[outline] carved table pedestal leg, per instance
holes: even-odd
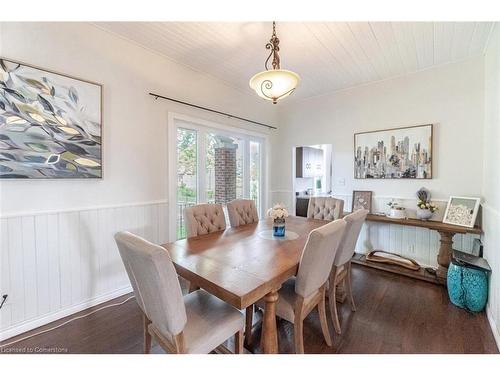
[[[278,291],[272,291],[264,297],[265,307],[263,321],[261,344],[263,352],[266,354],[274,354],[278,352],[278,340],[277,336],[276,315],[276,302],[278,299]]]
[[[446,282],[448,267],[451,261],[453,240],[454,233],[450,232],[445,232],[439,231],[440,236],[441,236],[440,240],[441,244],[439,250],[438,257],[437,255],[438,268],[436,274],[438,279],[441,283],[446,284]]]

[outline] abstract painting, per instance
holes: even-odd
[[[371,212],[372,196],[372,191],[353,191],[352,209],[351,212],[362,209],[365,209]]]
[[[451,196],[449,199],[446,210],[444,216],[443,223],[451,224],[473,228],[474,227],[480,204],[480,198],[462,197],[455,196]]]
[[[57,178],[102,178],[102,128],[101,107],[102,85],[52,72],[14,61],[0,58],[0,178],[52,179]]]
[[[358,179],[432,179],[432,144],[433,124],[416,126],[359,133],[354,134],[354,177]]]

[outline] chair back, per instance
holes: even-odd
[[[227,203],[227,209],[230,223],[231,227],[237,227],[241,225],[249,224],[258,222],[259,218],[255,203],[255,201],[251,200],[241,199],[237,199]]]
[[[186,208],[184,211],[184,215],[187,238],[195,237],[227,229],[226,228],[226,224],[225,215],[221,204],[199,204],[194,206]]]
[[[145,314],[163,334],[172,335],[178,334],[183,330],[187,320],[186,311],[177,274],[168,252],[163,248],[147,241],[129,232],[118,232],[114,237],[131,283],[138,303]]]
[[[331,197],[311,197],[309,200],[307,215],[308,218],[324,220],[333,221],[341,218],[343,214],[344,201],[343,200]]]
[[[343,219],[346,223],[346,229],[344,233],[343,237],[338,249],[334,262],[334,266],[340,266],[348,262],[352,257],[355,251],[356,244],[363,224],[369,211],[365,209],[362,209],[345,216]]]
[[[345,220],[339,219],[311,231],[309,235],[302,254],[297,275],[295,287],[295,292],[305,298],[318,289],[326,282],[329,276],[337,250],[339,244],[342,238],[346,225]]]

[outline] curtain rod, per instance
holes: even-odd
[[[156,98],[154,99],[156,100],[160,98],[189,106],[200,109],[215,113],[244,121],[269,128],[270,129],[277,129],[276,127],[263,123],[258,122],[244,118],[234,115],[219,111],[205,107],[200,106],[190,103],[171,98],[157,94],[151,93],[148,94]]]

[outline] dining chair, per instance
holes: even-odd
[[[186,237],[189,239],[214,232],[221,231],[226,229],[226,220],[222,205],[218,204],[198,204],[184,209],[184,221],[186,229]],[[189,283],[188,292],[190,293],[199,289],[193,282]]]
[[[151,349],[151,341],[153,337],[165,351],[172,353],[191,353],[204,354],[209,353],[234,335],[235,339],[235,353],[243,353],[243,338],[244,316],[236,309],[217,298],[202,290],[191,293],[183,297],[175,268],[168,252],[163,248],[128,232],[119,232],[114,236],[137,301],[144,315],[144,352],[149,353]]]
[[[307,219],[308,218],[332,221],[342,218],[343,214],[344,201],[343,200],[331,197],[311,197],[309,200],[307,215]]]
[[[208,234],[214,232],[221,231],[226,229],[226,218],[221,204],[199,204],[184,209],[184,215],[186,230],[186,234],[187,238],[197,237],[198,236]]]
[[[337,334],[341,334],[341,330],[336,303],[336,298],[337,286],[345,280],[346,282],[346,291],[352,311],[356,310],[352,292],[351,261],[355,251],[355,247],[363,224],[369,211],[365,209],[360,209],[346,216],[342,219],[346,222],[346,229],[335,257],[329,279],[328,295],[331,314],[335,330]]]
[[[237,227],[241,225],[249,224],[258,222],[259,218],[256,206],[254,200],[244,199],[237,199],[227,203],[227,209],[230,223],[231,227]]]
[[[342,238],[346,224],[344,220],[339,219],[311,231],[303,250],[296,276],[289,279],[282,285],[278,292],[279,296],[276,305],[276,315],[294,324],[294,335],[295,353],[304,354],[303,335],[303,321],[316,306],[318,307],[321,328],[325,340],[328,346],[332,346],[332,342],[328,327],[325,304],[325,293],[326,285],[333,263],[338,246]],[[265,308],[265,303],[263,298],[256,303],[261,308]]]

